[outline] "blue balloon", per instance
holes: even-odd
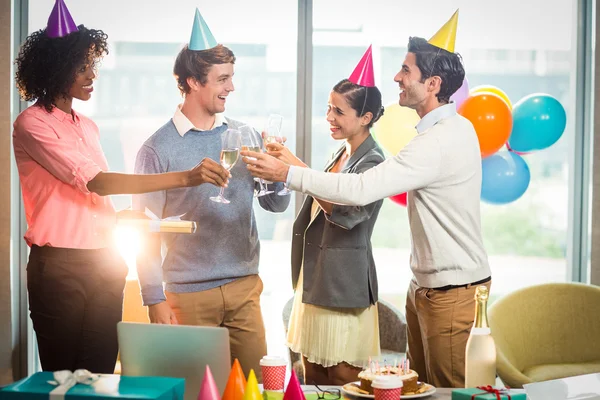
[[[519,155],[513,152],[503,151],[494,154],[482,160],[482,184],[481,199],[486,202],[493,204],[506,204],[515,201],[523,195],[529,186],[530,180],[530,171],[528,166],[524,159]]]
[[[559,101],[550,95],[537,93],[525,97],[520,100],[514,105],[512,113],[513,117],[513,126],[511,134],[508,141],[509,147],[518,152],[527,152],[544,149],[552,145],[561,137],[565,129],[566,123],[566,113],[564,108]]]

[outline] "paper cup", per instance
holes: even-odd
[[[283,391],[285,383],[285,378],[287,362],[284,358],[272,356],[264,356],[260,361],[261,370],[262,372],[263,386],[264,390],[273,391]]]
[[[376,377],[372,384],[374,391],[374,400],[398,400],[401,398],[401,394],[403,383],[402,379],[397,376],[390,375],[384,376]]]

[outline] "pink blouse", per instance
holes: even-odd
[[[28,245],[46,246],[81,249],[94,249],[112,246],[112,231],[115,220],[115,212],[111,199],[107,196],[103,197],[89,191],[87,185],[99,172],[108,170],[107,161],[100,145],[98,128],[92,120],[74,111],[70,115],[55,107],[49,114],[43,107],[33,105],[21,113],[14,122],[13,145],[19,174],[28,228],[24,238]]]

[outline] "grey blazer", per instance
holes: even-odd
[[[322,209],[311,224],[311,209],[314,198],[307,196],[293,226],[292,253],[291,258],[293,287],[296,288],[301,268],[303,267],[303,303],[327,307],[364,308],[378,301],[378,284],[370,239],[383,199],[365,206],[349,206],[333,205],[332,215],[326,215]],[[373,138],[369,136],[349,159],[341,173],[360,173],[381,163],[385,159],[382,151]],[[344,148],[343,145],[330,161],[325,170],[329,169],[340,157]]]

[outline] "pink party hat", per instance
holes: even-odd
[[[373,66],[372,51],[372,45],[370,45],[349,78],[350,81],[355,84],[366,87],[375,87]]]
[[[210,368],[207,364],[205,372],[201,385],[200,390],[198,396],[198,400],[221,400],[218,388],[211,372]]]
[[[57,0],[52,10],[47,23],[46,34],[50,38],[63,37],[73,32],[79,31],[66,5],[63,0]]]
[[[284,395],[283,400],[306,400],[297,377],[294,370],[292,370],[291,377]]]

